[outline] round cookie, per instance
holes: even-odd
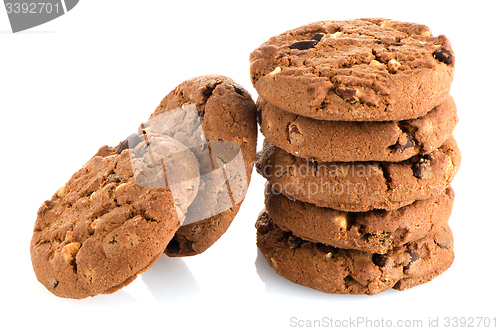
[[[378,210],[357,213],[340,211],[333,209],[320,207],[297,200],[293,201],[281,194],[274,192],[268,182],[265,193],[265,206],[270,218],[284,231],[290,232],[304,240],[320,243],[343,249],[353,249],[373,253],[383,254],[394,248],[422,238],[447,223],[451,213],[454,199],[454,191],[449,187],[438,197],[431,199],[416,201],[414,203],[392,211]]]
[[[185,146],[170,138],[166,138],[161,148],[169,151],[170,156],[164,156],[165,163],[173,169],[175,175],[186,185],[178,191],[185,197],[183,201],[175,202],[165,180],[165,175],[161,167],[151,172],[152,161],[161,150],[147,144],[138,136],[114,148],[104,146],[60,189],[39,208],[30,246],[31,258],[36,277],[50,292],[61,297],[79,299],[100,294],[112,293],[134,280],[138,274],[148,269],[162,253],[179,227],[184,214],[196,195],[199,184],[199,172],[196,157]]]
[[[192,144],[184,143],[183,139],[189,140],[192,134],[179,134],[171,124],[169,129],[176,138],[191,148],[199,160],[202,179],[198,195],[186,214],[187,219],[197,220],[181,226],[165,250],[168,256],[189,256],[201,253],[211,246],[227,229],[238,211],[243,200],[250,180],[256,153],[257,132],[256,107],[251,95],[240,85],[229,78],[218,75],[206,75],[190,79],[180,84],[163,99],[150,119],[187,105],[194,105],[202,126],[191,130],[195,133],[199,133],[209,142],[198,150],[192,148]],[[219,208],[213,211],[207,215],[208,208]],[[218,170],[219,176],[212,175],[213,170]],[[232,159],[232,166],[227,165]]]
[[[447,224],[435,232],[421,239],[393,249],[384,254],[370,253],[355,250],[341,249],[300,239],[289,232],[285,232],[275,225],[265,210],[260,216],[256,224],[257,230],[257,245],[271,267],[275,269],[277,274],[295,283],[328,293],[345,294],[364,294],[373,295],[389,289],[404,290],[429,281],[445,271],[450,267],[454,259],[452,232]]]
[[[291,198],[314,204],[321,207],[326,207],[346,211],[362,212],[375,209],[393,210],[412,203],[416,200],[424,200],[438,196],[450,184],[459,168],[461,156],[456,142],[452,135],[438,150],[426,155],[418,155],[404,161],[398,162],[323,162],[310,161],[290,154],[264,140],[263,148],[256,160],[256,170],[271,183],[274,191],[282,193]]]
[[[427,154],[441,146],[452,133],[458,121],[455,103],[449,95],[445,101],[426,114],[419,118],[403,121],[373,122],[356,122],[316,120],[284,111],[261,98],[256,102],[261,114],[261,131],[268,141],[290,153],[306,159],[329,162],[334,161],[348,162],[353,161],[388,161],[395,162],[405,160],[417,154]]]
[[[420,117],[445,100],[449,92],[454,73],[454,56],[449,40],[444,36],[434,37],[425,25],[382,19],[357,19],[342,21],[323,21],[308,24],[272,37],[251,53],[250,58],[251,81],[260,96],[283,110],[303,116],[324,120],[341,121],[374,121],[403,120]]]

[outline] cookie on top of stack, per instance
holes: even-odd
[[[452,134],[457,122],[456,106],[449,93],[454,71],[454,54],[446,36],[434,36],[425,25],[382,19],[359,19],[355,20],[315,22],[274,36],[251,53],[250,57],[252,82],[259,95],[258,104],[260,129],[266,139],[256,161],[257,170],[267,180],[264,209],[257,220],[257,245],[270,265],[280,275],[296,283],[329,293],[375,294],[391,288],[403,290],[429,281],[449,268],[454,258],[452,233],[447,223],[452,210],[454,194],[450,185],[460,165],[461,155]]]

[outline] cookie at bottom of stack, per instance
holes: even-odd
[[[428,282],[449,268],[454,260],[453,241],[451,230],[447,224],[425,237],[390,250],[385,254],[369,253],[355,250],[343,249],[303,240],[279,228],[265,210],[260,214],[256,223],[257,233],[257,245],[269,264],[278,274],[295,283],[328,293],[347,294],[364,294],[373,295],[389,289],[404,290]]]

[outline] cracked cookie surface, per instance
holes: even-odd
[[[257,133],[256,106],[251,96],[243,87],[227,77],[219,75],[206,75],[192,78],[180,84],[163,99],[151,117],[155,117],[187,104],[194,104],[202,126],[192,131],[203,134],[208,143],[202,150],[193,150],[200,163],[200,173],[208,175],[202,178],[202,183],[196,198],[188,210],[186,218],[200,220],[181,226],[165,250],[166,255],[179,257],[196,255],[205,251],[222,236],[230,225],[238,211],[245,196],[247,187],[250,181],[256,153]],[[217,168],[224,168],[224,176],[211,176],[211,171]],[[233,167],[227,166],[227,162],[239,155],[243,156],[237,165],[233,163]],[[206,216],[206,210],[214,206],[220,206],[219,210],[213,212],[212,215]],[[184,121],[182,130],[186,130]],[[229,191],[230,198],[225,193]]]
[[[314,204],[321,207],[326,207],[346,211],[364,212],[375,209],[393,210],[412,203],[417,200],[423,200],[438,196],[449,186],[460,166],[461,155],[455,140],[452,135],[437,150],[425,155],[418,155],[404,161],[398,162],[323,162],[311,161],[292,155],[264,140],[263,148],[258,154],[256,161],[256,170],[269,181],[275,191],[294,199]]]
[[[373,253],[382,254],[393,248],[421,238],[441,227],[448,221],[453,207],[454,193],[450,186],[442,194],[435,198],[417,201],[411,204],[392,211],[376,210],[365,212],[346,212],[333,209],[320,207],[297,200],[293,201],[281,194],[272,191],[271,185],[267,183],[265,194],[265,207],[271,219],[284,231],[289,231],[301,239],[345,249],[353,249]]]
[[[454,73],[454,56],[449,40],[444,36],[433,37],[427,26],[413,23],[400,22],[384,19],[359,19],[342,21],[324,21],[308,24],[272,37],[251,53],[250,58],[251,80],[259,95],[276,106],[289,112],[316,119],[342,121],[376,121],[403,120],[420,117],[445,100],[449,92]]]
[[[176,176],[186,179],[186,187],[192,187],[183,191],[188,201],[176,204],[169,189],[163,173],[149,173],[144,177],[143,186],[137,184],[136,179],[151,170],[150,161],[147,157],[134,159],[134,171],[130,155],[134,153],[154,155],[158,150],[147,148],[138,140],[129,139],[116,147],[103,146],[70,180],[39,208],[30,247],[32,264],[38,280],[52,293],[61,297],[79,299],[100,294],[112,293],[131,282],[139,274],[151,266],[161,254],[180,225],[180,219],[196,194],[199,181],[198,164],[194,155],[181,144],[171,139],[161,146],[170,150],[173,154],[165,160],[166,165],[175,162]],[[178,162],[192,164],[186,170]]]
[[[389,161],[393,162],[405,160],[417,154],[427,154],[441,146],[452,133],[458,121],[455,103],[449,95],[445,101],[426,114],[419,118],[403,121],[369,122],[355,122],[318,120],[294,114],[280,109],[261,98],[256,102],[261,115],[261,130],[268,141],[294,155],[311,160],[324,161]]]
[[[447,224],[435,232],[423,238],[393,249],[384,254],[371,253],[347,249],[341,249],[300,239],[289,232],[284,231],[277,226],[264,210],[256,221],[257,235],[257,245],[271,267],[275,270],[277,274],[295,283],[328,293],[345,294],[364,294],[373,295],[389,289],[404,290],[429,281],[448,269],[453,262],[454,257],[452,232]]]

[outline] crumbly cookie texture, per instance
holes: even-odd
[[[289,232],[284,231],[277,226],[264,210],[259,217],[256,224],[257,232],[257,245],[269,264],[278,274],[295,283],[328,293],[347,294],[364,294],[373,295],[389,289],[404,290],[429,281],[449,268],[453,262],[454,257],[452,232],[447,224],[435,232],[423,238],[393,249],[384,254],[370,253],[355,250],[341,249],[300,239]]]
[[[308,24],[272,37],[250,54],[251,80],[259,95],[272,104],[289,112],[316,119],[340,121],[374,121],[403,120],[420,117],[445,100],[453,80],[455,59],[449,40],[444,36],[434,36],[425,25],[382,19],[359,19],[342,21],[324,21]]]
[[[265,194],[265,205],[270,218],[284,231],[291,232],[301,239],[345,249],[353,249],[373,253],[383,254],[394,248],[422,238],[442,227],[448,221],[453,207],[454,193],[450,186],[442,194],[435,198],[417,201],[407,206],[392,211],[374,210],[367,212],[348,212],[327,208],[320,207],[297,200],[291,200],[281,194],[272,191],[271,185],[267,183]]]
[[[183,163],[190,163],[193,167],[187,170],[176,167],[179,176],[185,175],[192,192],[185,192],[185,199],[192,200],[176,203],[164,180],[164,173],[144,173],[150,171],[151,161],[147,156],[148,153],[155,154],[155,150],[150,151],[140,140],[131,138],[116,147],[104,146],[49,199],[39,208],[30,247],[32,264],[38,280],[52,293],[61,297],[79,299],[100,294],[112,293],[131,282],[140,273],[149,268],[161,254],[179,227],[183,212],[195,197],[199,178],[198,165],[194,156],[177,142],[165,143],[162,148],[174,149],[177,160]],[[136,158],[133,171],[130,153],[147,154],[142,158]],[[144,176],[142,186],[137,184],[135,175]]]
[[[402,162],[321,162],[311,161],[292,155],[273,145],[266,140],[256,159],[256,168],[259,173],[270,182],[274,190],[291,198],[314,204],[321,207],[326,207],[346,211],[364,212],[375,209],[393,210],[412,203],[417,200],[424,200],[438,196],[449,186],[459,168],[461,155],[455,140],[452,135],[444,144],[435,151],[425,155],[418,155]]]
[[[196,198],[186,213],[188,218],[200,219],[208,207],[213,206],[228,205],[227,209],[209,217],[203,218],[199,221],[181,226],[167,247],[165,253],[170,256],[192,256],[203,252],[219,239],[227,229],[236,215],[243,200],[248,185],[250,181],[256,153],[257,133],[256,106],[251,96],[243,87],[227,77],[219,75],[204,75],[187,80],[179,85],[164,98],[150,118],[160,115],[187,104],[195,104],[201,123],[201,128],[205,139],[210,142],[233,142],[231,146],[219,149],[218,154],[215,158],[214,147],[215,143],[209,143],[207,147],[210,151],[214,164],[210,163],[210,157],[203,156],[203,152],[208,154],[208,150],[193,151],[200,162],[200,173],[210,173],[219,161],[225,169],[225,177],[218,178],[210,177],[203,182]],[[241,150],[242,164],[246,178],[242,178],[241,172],[233,171],[224,164],[237,155]],[[226,202],[227,182],[237,185],[230,188],[231,200]],[[233,203],[235,199],[241,202]]]
[[[368,122],[327,121],[314,119],[298,115],[282,110],[261,98],[257,102],[261,120],[261,130],[268,141],[294,155],[311,160],[330,162],[335,161],[347,162],[354,161],[387,161],[396,162],[405,160],[419,154],[427,154],[438,148],[452,133],[458,122],[455,103],[449,95],[445,101],[426,114],[421,117],[404,121]]]

